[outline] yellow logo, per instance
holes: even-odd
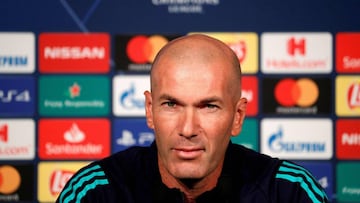
[[[228,32],[230,33],[212,32],[201,33],[215,38],[225,43],[235,52],[238,57],[239,61],[241,65],[242,71],[244,73],[250,74],[258,72],[258,34],[250,32],[238,33],[234,33]],[[188,33],[191,34],[193,33]]]
[[[338,76],[336,79],[336,114],[339,116],[359,116],[360,114],[360,76]]]
[[[59,194],[67,182],[81,167],[85,166],[89,162],[40,162],[38,168],[38,200],[41,202],[55,202]]]

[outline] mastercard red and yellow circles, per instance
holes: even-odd
[[[6,194],[10,194],[16,191],[20,187],[21,179],[20,173],[13,167],[9,165],[4,165],[0,167],[0,193]]]
[[[304,78],[296,79],[288,78],[282,80],[278,82],[275,88],[274,93],[276,99],[278,103],[286,107],[291,107],[296,105],[302,107],[307,107],[313,105],[317,101],[319,94],[319,90],[317,84],[312,80],[308,78]]]
[[[168,39],[160,35],[144,36],[146,35],[139,35],[130,39],[130,40],[127,45],[126,50],[128,56],[133,62],[141,64],[144,63],[152,63],[155,57],[158,52],[164,45],[168,43]]]

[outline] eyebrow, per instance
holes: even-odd
[[[201,99],[201,100],[196,102],[195,104],[199,105],[203,104],[214,103],[214,102],[223,103],[221,98],[216,96],[210,96],[212,97]],[[162,94],[164,95],[161,95],[159,99],[162,100],[166,100],[175,102],[181,104],[185,103],[183,102],[179,99],[176,98],[172,96],[167,94]]]

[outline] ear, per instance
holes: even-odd
[[[146,118],[147,124],[149,128],[154,129],[154,125],[152,111],[152,97],[151,92],[147,91],[144,92],[145,98],[145,108]]]
[[[237,103],[236,108],[236,112],[235,112],[233,124],[231,134],[233,135],[231,136],[236,136],[241,132],[242,128],[246,113],[247,103],[247,99],[245,98],[241,98]]]

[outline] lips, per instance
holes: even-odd
[[[203,148],[185,147],[181,147],[179,148],[173,148],[172,150],[179,159],[183,159],[188,160],[195,159],[201,155],[205,150]]]

